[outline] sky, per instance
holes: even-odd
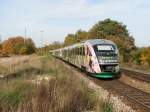
[[[37,46],[42,46],[45,44],[49,44],[54,41],[58,41],[63,42],[65,37],[68,33],[74,33],[80,29],[87,31],[96,23],[105,19],[108,18],[118,21],[126,25],[131,35],[134,37],[136,46],[142,47],[143,46],[150,46],[150,0],[0,0],[0,37],[4,40],[10,37],[16,36],[18,35],[25,36],[25,28],[27,37],[31,37],[33,39]]]

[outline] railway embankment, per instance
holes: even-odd
[[[141,90],[150,94],[150,74],[146,72],[144,72],[140,70],[136,70],[128,68],[122,68],[121,71],[121,76],[119,80],[124,83],[129,85],[133,87]]]
[[[149,83],[150,83],[150,73],[148,72],[147,72],[140,70],[134,69],[123,67],[121,68],[121,72],[127,76],[128,76],[135,79]]]

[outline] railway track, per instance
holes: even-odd
[[[122,68],[121,70],[122,74],[128,76],[132,78],[137,79],[141,81],[145,81],[144,82],[150,83],[150,74],[144,73],[138,71],[130,70],[132,69]]]
[[[149,112],[150,110],[150,94],[144,92],[140,90],[125,84],[117,80],[101,80],[94,78],[87,77],[89,78],[89,79],[94,81],[97,84],[103,87],[108,90],[117,92],[118,93],[126,98],[131,102],[133,103],[131,104],[137,107],[135,108],[141,109],[145,112]]]

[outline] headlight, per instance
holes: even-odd
[[[114,60],[114,62],[118,62],[118,60]]]

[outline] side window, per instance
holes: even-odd
[[[78,47],[78,55],[80,55],[80,47]]]
[[[70,49],[70,53],[71,57],[73,54],[72,50],[74,49]]]
[[[94,47],[93,45],[94,51],[98,52],[96,51],[98,51],[97,46],[96,44]]]
[[[81,45],[79,49],[80,49],[79,55],[82,55],[82,46]]]
[[[74,55],[76,55],[75,49],[74,47],[73,53],[74,51]]]
[[[68,49],[68,57],[72,56],[71,55],[71,49]]]
[[[73,49],[71,49],[71,56],[73,56]]]
[[[84,57],[85,53],[85,48],[83,44],[83,51],[82,52]]]
[[[75,51],[75,55],[78,55],[78,48],[76,46]]]

